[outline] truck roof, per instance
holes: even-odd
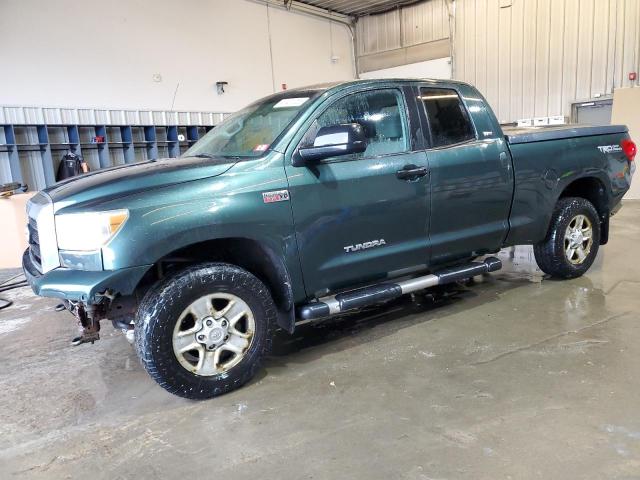
[[[302,86],[280,91],[259,99],[255,102],[261,102],[268,98],[287,98],[299,96],[311,96],[316,97],[327,91],[334,90],[339,90],[359,85],[368,86],[397,84],[405,84],[409,85],[418,82],[432,84],[430,85],[443,87],[455,85],[468,85],[466,83],[454,80],[418,78],[391,78],[389,79],[361,79],[320,83],[307,86]]]
[[[322,83],[288,89],[287,91],[322,91],[340,87],[344,87],[356,85],[371,85],[395,83],[407,83],[424,82],[431,83],[435,85],[467,85],[466,83],[454,80],[444,79],[416,78],[382,78],[380,79],[362,79],[328,82]]]

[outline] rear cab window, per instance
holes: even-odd
[[[458,93],[452,89],[421,87],[419,101],[423,104],[429,125],[432,141],[431,148],[444,147],[461,143],[476,139],[476,133],[468,113]]]

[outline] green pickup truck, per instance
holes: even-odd
[[[101,320],[107,319],[128,334],[146,371],[167,391],[189,398],[208,398],[233,390],[251,379],[269,350],[276,327],[293,333],[297,322],[324,318],[383,303],[406,294],[501,269],[500,259],[489,255],[509,245],[532,244],[540,269],[552,276],[571,279],[586,272],[608,237],[610,216],[616,212],[633,176],[636,149],[625,126],[560,126],[537,128],[502,128],[482,95],[470,85],[453,81],[409,80],[365,80],[288,90],[259,100],[226,119],[177,159],[154,160],[111,168],[61,182],[35,195],[28,206],[29,247],[23,257],[23,269],[35,294],[61,299],[83,328],[75,344],[97,341]]]

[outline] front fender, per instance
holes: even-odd
[[[291,208],[287,197],[283,196],[284,201],[264,202],[263,193],[284,190],[288,188],[283,166],[281,153],[268,158],[239,162],[227,173],[214,178],[209,178],[161,188],[100,207],[106,209],[125,208],[129,209],[129,218],[122,229],[102,251],[104,270],[114,270],[155,263],[180,249],[200,243],[231,238],[248,239],[261,245],[275,257],[282,260],[284,270],[289,274],[294,302],[306,298],[299,261]]]

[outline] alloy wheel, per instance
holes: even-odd
[[[240,362],[251,345],[255,331],[255,319],[249,306],[240,298],[232,294],[219,292],[200,297],[189,305],[182,313],[176,323],[173,334],[173,350],[181,366],[198,376],[210,376],[224,373]]]

